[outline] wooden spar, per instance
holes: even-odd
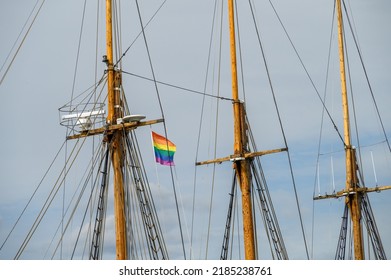
[[[247,146],[246,134],[244,117],[245,115],[243,104],[239,101],[238,90],[237,73],[236,50],[234,15],[234,0],[229,0],[228,5],[230,37],[231,62],[232,80],[232,96],[233,102],[234,124],[234,154],[243,154],[243,147]],[[251,186],[249,161],[245,159],[243,160],[235,161],[234,166],[242,194],[242,209],[243,221],[244,239],[245,259],[250,260],[255,259],[255,244],[254,231],[251,196]]]
[[[344,131],[344,138],[346,165],[346,184],[345,191],[350,195],[347,195],[345,201],[350,209],[353,227],[354,253],[355,259],[359,260],[364,259],[363,236],[361,218],[361,201],[363,193],[357,191],[358,186],[357,169],[355,154],[355,151],[351,144],[350,131],[349,111],[348,104],[345,69],[344,48],[343,25],[342,17],[341,0],[336,0],[336,1],[338,24],[338,38],[340,62],[340,71],[341,87],[343,111]]]
[[[287,148],[278,148],[280,149],[266,150],[267,151],[252,152],[239,154],[235,154],[227,157],[219,158],[213,160],[209,160],[200,162],[197,162],[196,165],[202,165],[214,163],[221,163],[227,161],[232,161],[234,162],[238,160],[254,158],[255,157],[260,156],[287,151]]]
[[[111,135],[114,131],[127,131],[138,128],[137,127],[150,125],[160,123],[164,121],[163,119],[155,119],[157,120],[153,120],[138,122],[133,122],[117,124],[110,125],[94,129],[83,131],[79,134],[75,134],[73,135],[67,136],[66,140],[76,139],[99,134]]]
[[[330,198],[336,198],[345,197],[349,195],[351,193],[345,190],[343,190],[332,194],[319,195],[313,198],[314,200],[318,200]],[[377,186],[379,187],[370,188],[364,187],[360,187],[355,190],[358,192],[363,192],[367,193],[372,192],[380,192],[386,190],[390,190],[391,188],[391,186]]]
[[[122,134],[120,130],[115,130],[111,136],[109,148],[111,154],[114,176],[114,205],[115,223],[116,245],[116,258],[120,260],[127,259],[126,229],[124,189],[123,182],[123,160],[124,156],[123,139]],[[113,59],[112,10],[112,0],[106,0],[106,39],[107,55],[108,77],[108,110],[107,123],[112,124],[116,123],[117,118],[122,117],[122,111],[118,109],[121,108],[120,93],[121,73],[114,71]]]

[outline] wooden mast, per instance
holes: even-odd
[[[116,258],[122,260],[127,259],[126,228],[124,191],[123,180],[123,157],[124,159],[123,139],[121,130],[115,130],[112,135],[109,136],[109,147],[111,154],[114,176],[114,205],[115,223],[116,245]],[[112,10],[112,0],[106,0],[106,39],[107,55],[108,77],[108,110],[107,123],[111,125],[116,124],[116,120],[122,116],[120,93],[121,77],[121,73],[114,70],[113,59]]]
[[[357,169],[355,151],[351,144],[350,129],[349,110],[347,94],[346,79],[345,68],[344,47],[343,24],[342,17],[341,0],[336,0],[338,24],[338,38],[340,62],[340,71],[341,87],[343,111],[344,133],[344,140],[346,161],[346,185],[345,190],[348,194],[346,197],[345,202],[348,206],[350,210],[353,228],[354,252],[355,259],[361,260],[364,259],[363,236],[361,218],[361,201],[363,193],[357,190],[358,186]]]
[[[121,91],[122,75],[120,70],[114,68],[113,55],[113,22],[112,0],[106,0],[106,46],[107,52],[104,61],[107,65],[107,77],[108,91],[107,104],[108,110],[106,120],[106,124],[102,127],[83,130],[80,133],[67,136],[67,140],[76,139],[97,135],[103,135],[103,141],[108,143],[112,162],[114,177],[114,206],[115,224],[116,246],[116,258],[122,260],[128,258],[127,246],[125,204],[124,179],[125,140],[124,137],[126,132],[133,130],[141,126],[151,125],[163,122],[163,119],[158,119],[146,121],[141,121],[137,120],[126,122],[122,121],[124,111],[124,102],[121,97]]]
[[[200,165],[220,163],[227,161],[232,161],[241,190],[242,196],[242,206],[243,228],[245,259],[249,260],[256,259],[255,234],[254,230],[253,213],[251,197],[251,186],[252,182],[250,164],[254,157],[287,151],[287,148],[283,148],[263,151],[258,151],[252,152],[248,150],[248,142],[246,116],[244,103],[239,100],[237,71],[236,48],[234,12],[234,0],[228,0],[228,14],[229,20],[230,42],[231,63],[232,85],[233,114],[234,124],[234,154],[229,156],[206,161],[196,162],[196,165]]]
[[[232,80],[232,95],[233,103],[234,125],[234,154],[243,154],[244,150],[244,147],[247,147],[247,143],[245,123],[245,113],[243,104],[240,102],[238,94],[237,69],[235,32],[234,13],[234,0],[229,0],[228,4],[230,37],[231,62]],[[250,259],[255,259],[255,244],[251,197],[251,184],[249,166],[249,159],[241,159],[233,162],[237,178],[240,185],[242,196],[242,211],[243,219],[244,241],[245,259],[252,260]]]
[[[345,197],[345,203],[350,211],[353,231],[353,240],[354,258],[357,260],[362,260],[365,258],[364,249],[362,219],[363,215],[368,215],[368,213],[362,213],[362,207],[364,196],[369,192],[379,192],[385,190],[390,190],[391,186],[377,186],[374,188],[369,188],[364,186],[360,186],[358,175],[359,169],[356,156],[356,151],[351,142],[350,130],[349,109],[347,92],[345,68],[344,47],[343,22],[341,0],[336,0],[337,17],[338,27],[338,40],[340,64],[340,72],[341,88],[344,130],[344,137],[346,173],[345,189],[332,194],[319,195],[313,199],[315,200],[333,198]],[[374,240],[378,247],[380,259],[386,259],[379,237],[375,234]]]

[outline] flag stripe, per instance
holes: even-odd
[[[166,144],[162,144],[154,143],[154,148],[164,151],[167,151],[174,152],[176,151],[176,147],[175,146],[171,146],[169,145],[167,150],[167,144],[165,143]]]

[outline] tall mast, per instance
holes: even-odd
[[[256,258],[255,236],[251,195],[252,182],[251,161],[256,157],[286,151],[286,148],[252,152],[249,150],[247,132],[248,126],[246,120],[246,115],[244,103],[239,100],[237,71],[236,48],[234,12],[234,0],[228,0],[228,14],[229,20],[230,42],[231,63],[232,85],[233,114],[234,124],[234,152],[232,155],[220,158],[199,162],[195,165],[215,164],[229,161],[233,162],[234,167],[237,179],[240,185],[242,196],[242,208],[243,228],[245,259],[251,260]]]
[[[338,42],[339,46],[340,68],[341,89],[342,97],[344,128],[344,136],[346,171],[346,183],[345,190],[348,194],[346,197],[345,202],[349,207],[351,214],[353,229],[354,251],[355,259],[359,260],[364,259],[363,236],[361,218],[361,201],[363,193],[357,191],[358,186],[357,169],[355,155],[355,151],[351,145],[350,128],[349,113],[346,82],[344,48],[343,25],[341,4],[341,0],[336,0],[338,24]]]
[[[116,245],[116,258],[122,260],[127,258],[126,230],[125,205],[123,179],[123,166],[124,150],[122,132],[119,130],[115,130],[111,136],[109,148],[111,153],[114,176],[114,205],[115,223]],[[112,10],[112,0],[106,0],[106,39],[107,55],[108,77],[108,110],[107,123],[112,125],[115,124],[117,119],[122,117],[121,103],[120,96],[121,73],[114,70],[113,59]]]
[[[347,92],[345,68],[344,47],[343,22],[341,4],[341,0],[336,0],[337,17],[338,25],[338,40],[340,63],[340,73],[344,131],[344,137],[346,172],[346,177],[345,188],[341,191],[331,194],[319,195],[313,200],[323,199],[345,197],[345,203],[351,215],[352,226],[353,230],[353,240],[354,258],[361,261],[365,256],[364,252],[363,237],[362,217],[365,217],[367,230],[371,239],[376,258],[379,259],[387,259],[384,250],[372,211],[368,208],[369,201],[365,193],[374,192],[378,192],[391,189],[391,186],[376,186],[374,189],[359,185],[365,182],[359,182],[358,174],[359,172],[355,148],[351,144],[350,130],[349,109]],[[343,223],[341,228],[340,241],[337,250],[336,258],[343,259],[345,254],[346,238],[346,229]]]
[[[76,139],[97,135],[103,135],[103,142],[107,143],[111,158],[114,176],[113,180],[114,188],[114,206],[115,224],[116,246],[116,258],[121,260],[130,258],[127,251],[128,246],[127,241],[127,230],[125,208],[125,194],[124,179],[126,151],[126,136],[128,132],[142,126],[146,126],[163,122],[163,119],[159,119],[143,121],[137,118],[136,119],[128,118],[125,122],[124,113],[124,98],[121,94],[122,78],[121,71],[115,68],[113,60],[113,21],[112,0],[106,0],[106,54],[103,58],[107,65],[107,89],[108,93],[107,100],[107,106],[108,110],[105,125],[101,127],[82,127],[81,132],[67,136],[67,140]],[[153,248],[160,248],[158,252],[162,252],[162,258],[168,258],[165,250],[159,243],[163,240],[155,237],[155,233],[151,234],[154,238],[150,246],[156,246]],[[148,223],[148,231],[156,231],[155,226]],[[100,244],[93,244],[97,248]],[[155,257],[158,251],[154,251]],[[149,216],[149,212],[144,214]],[[92,122],[88,116],[88,120]]]
[[[238,94],[237,68],[236,51],[235,29],[234,16],[234,0],[229,0],[228,4],[230,39],[232,82],[233,115],[234,113],[234,154],[243,154],[244,149],[247,145],[244,111],[243,104],[240,102]],[[242,196],[242,211],[243,219],[244,241],[245,259],[255,259],[255,249],[253,217],[252,213],[251,190],[249,164],[249,160],[239,160],[234,162],[234,166],[237,178],[240,185]]]

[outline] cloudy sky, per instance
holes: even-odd
[[[64,152],[71,152],[74,142],[63,146],[67,129],[60,125],[59,108],[94,84],[103,74],[105,65],[100,61],[105,52],[103,0],[98,9],[93,1],[54,1],[46,1],[18,51],[32,18],[24,25],[35,5],[35,1],[18,0],[3,2],[0,12],[0,33],[2,40],[0,47],[1,83],[0,87],[2,130],[0,150],[0,245],[4,240],[61,147],[61,153],[42,187],[10,239],[0,251],[0,260],[13,258],[22,241],[65,162]],[[195,167],[194,162],[232,154],[232,103],[228,100],[221,100],[208,96],[204,99],[200,92],[230,98],[231,93],[226,10],[225,2],[205,0],[168,0],[147,27],[146,35],[155,77],[159,82],[158,86],[169,139],[177,145],[174,173],[175,183],[178,192],[187,253],[189,257],[193,199],[195,200],[194,239],[192,258],[219,258],[232,174],[231,163],[216,166],[215,184],[211,184],[212,166]],[[291,157],[293,170],[310,256],[315,259],[333,259],[343,210],[343,199],[312,202],[313,195],[344,189],[343,146],[330,120],[326,115],[322,123],[322,105],[316,92],[326,97],[325,103],[338,129],[342,134],[338,53],[336,47],[337,42],[332,0],[270,1],[251,1]],[[241,57],[239,61],[243,68],[239,73],[241,99],[245,99],[248,116],[259,151],[285,147],[248,1],[238,1],[238,10]],[[391,3],[385,0],[367,1],[345,1],[361,53],[387,136],[391,136],[390,90],[391,40],[388,29],[391,24]],[[391,185],[391,159],[372,101],[352,37],[347,36],[353,93],[366,186]],[[306,259],[287,153],[264,156],[262,162],[290,259]],[[155,166],[150,143],[150,130],[164,134],[163,125],[138,129],[143,158],[162,218],[167,224],[165,230],[170,256],[182,259],[178,231],[174,226],[176,221],[169,167]],[[143,38],[139,38],[132,44],[141,30],[135,1],[121,1],[121,54],[131,45],[123,60],[123,71],[152,79],[152,73]],[[124,74],[123,83],[128,103],[133,113],[146,115],[149,120],[162,117],[154,84],[147,80]],[[387,256],[391,255],[390,191],[369,194]],[[139,1],[143,23],[147,23],[164,1]],[[35,237],[35,242],[24,258],[42,258],[43,238]],[[49,217],[45,226],[35,234],[44,234],[50,224],[58,225],[58,213]],[[206,256],[206,235],[211,199],[212,209],[209,248]],[[98,143],[88,139],[84,156],[91,156],[92,147]],[[76,175],[83,175],[84,167],[78,167],[79,172],[69,179],[68,184],[76,184]],[[280,19],[294,44],[295,51],[281,25]],[[169,86],[165,83],[193,90],[192,92]],[[269,254],[260,250],[260,257],[270,258]],[[112,215],[108,216],[107,227],[112,226]],[[61,209],[61,198],[54,209]],[[107,248],[113,247],[113,242],[107,241]],[[354,131],[354,145],[359,146]],[[301,64],[296,51],[307,70]]]

